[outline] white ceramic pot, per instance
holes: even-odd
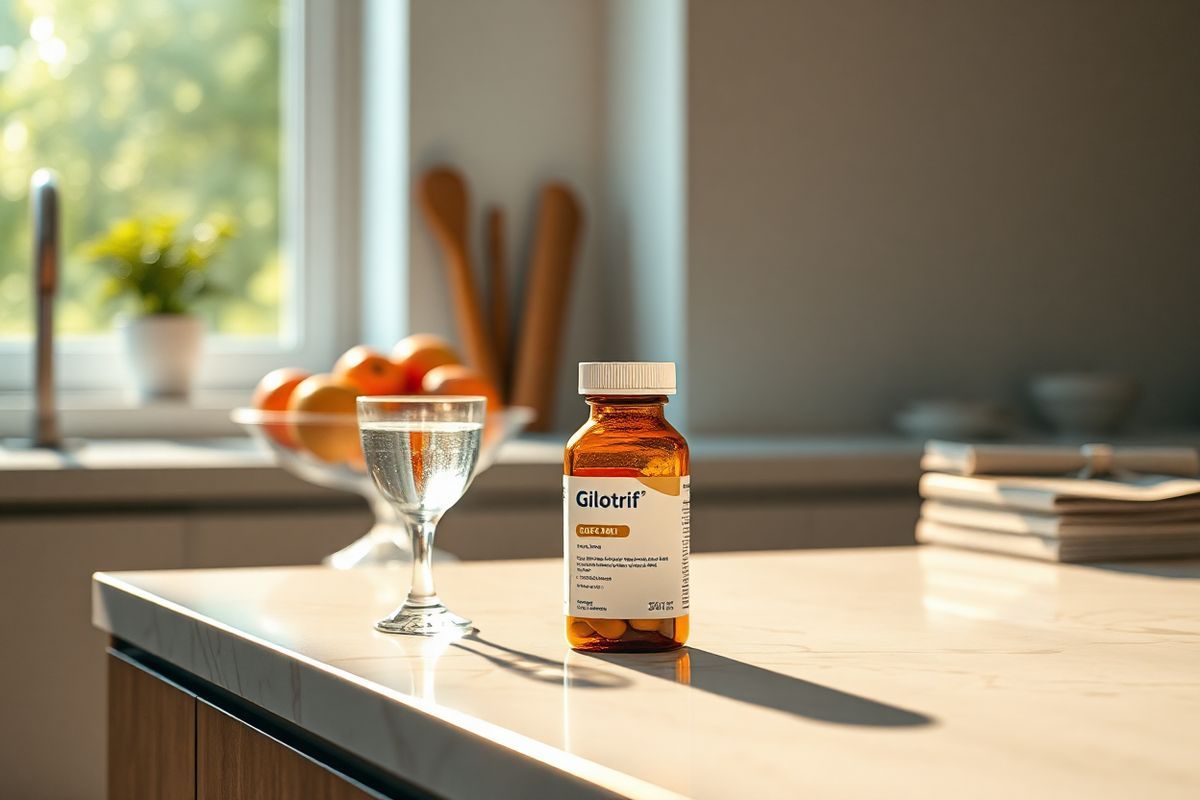
[[[204,333],[204,323],[201,318],[187,314],[156,314],[129,318],[118,325],[130,374],[133,380],[133,395],[139,403],[167,400],[182,400],[189,396],[194,375],[199,363]]]

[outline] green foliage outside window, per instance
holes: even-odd
[[[64,265],[58,312],[59,331],[68,335],[104,332],[110,328],[115,308],[104,300],[110,272],[81,247],[126,217],[173,217],[190,230],[212,212],[231,220],[239,232],[211,265],[209,279],[223,290],[220,297],[197,308],[219,333],[274,336],[279,330],[282,271],[280,263],[280,0],[12,0],[0,4],[0,337],[29,335],[31,328],[31,267],[28,195],[30,177],[39,166],[58,171],[62,202]]]

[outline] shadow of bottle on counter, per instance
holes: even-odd
[[[528,679],[558,685],[563,683],[565,674],[563,663],[484,639],[477,631],[452,642],[450,646],[466,651]],[[602,669],[573,667],[570,674],[572,687],[588,689],[605,689],[618,688],[630,685],[632,681],[625,677]],[[467,646],[468,641],[477,646]]]
[[[1108,562],[1098,562],[1079,564],[1083,566],[1106,571],[1166,578],[1177,580],[1195,580],[1200,579],[1200,560],[1193,557],[1187,559],[1154,561]]]
[[[586,654],[592,658],[650,676],[690,685],[693,689],[818,721],[844,725],[876,727],[914,727],[934,724],[936,720],[924,714],[765,669],[699,649],[687,647],[672,652],[649,654]]]

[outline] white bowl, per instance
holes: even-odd
[[[1134,408],[1138,395],[1138,384],[1131,378],[1119,375],[1090,373],[1059,373],[1037,376],[1031,381],[1030,390],[1036,410],[1059,433],[1079,435],[1100,435],[1112,433],[1127,420]]]
[[[231,417],[274,454],[277,463],[293,474],[316,485],[357,493],[368,501],[375,516],[375,526],[366,534],[345,548],[327,557],[323,563],[341,569],[411,560],[411,547],[406,526],[390,503],[385,500],[368,474],[364,463],[332,463],[324,461],[298,447],[285,443],[278,434],[282,428],[309,426],[344,428],[353,436],[357,435],[358,422],[355,415],[264,411],[251,408],[240,408],[233,411]],[[518,435],[535,416],[531,408],[511,406],[488,413],[475,472],[476,476],[493,464],[502,445]]]
[[[1010,418],[1004,409],[992,403],[949,399],[913,401],[894,416],[893,422],[898,429],[909,436],[922,439],[950,439],[954,440],[1001,437],[1010,431]]]

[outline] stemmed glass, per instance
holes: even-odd
[[[470,483],[477,462],[485,417],[486,399],[480,396],[409,397],[405,396],[360,396],[357,401],[358,422],[368,471],[377,488],[403,520],[411,535],[413,558],[412,585],[406,601],[393,615],[376,623],[376,628],[382,632],[426,636],[459,636],[472,631],[471,621],[451,613],[437,596],[432,575],[432,552],[436,526],[443,514],[458,501]]]

